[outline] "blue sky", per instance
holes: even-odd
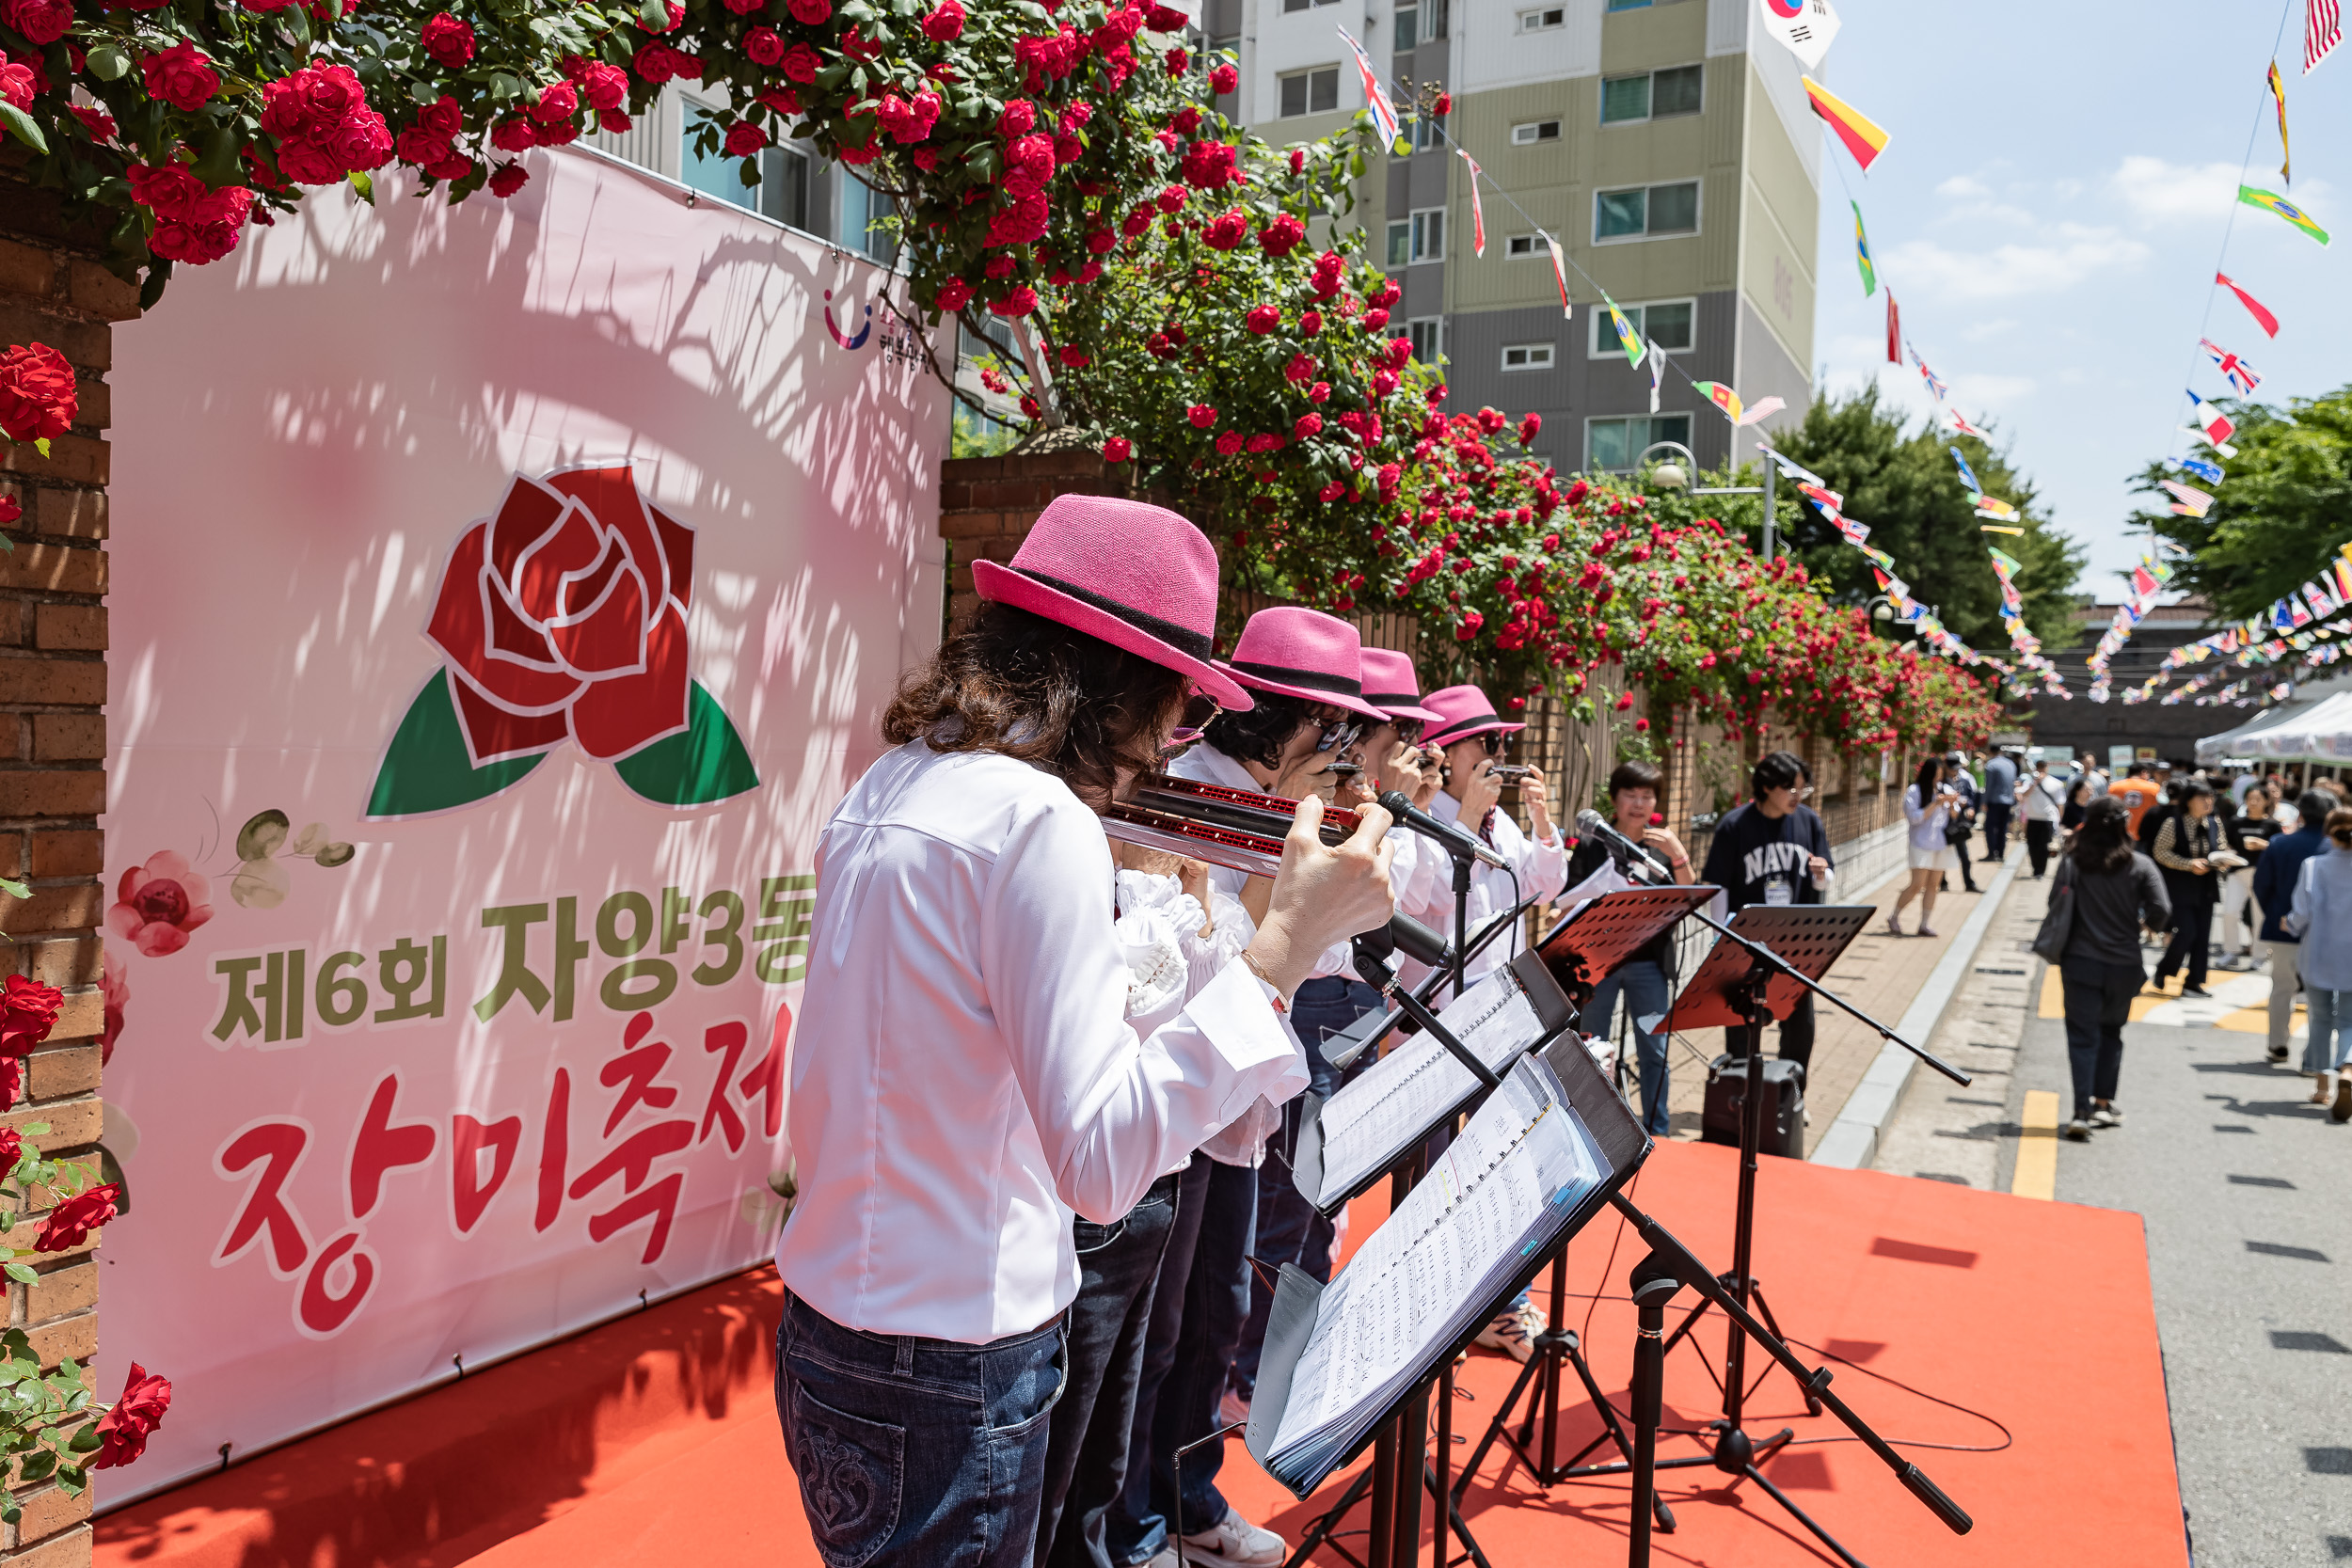
[[[2185,381],[2209,398],[2228,389],[2197,344],[2201,334],[2241,355],[2262,374],[2261,400],[2316,395],[2352,380],[2352,40],[2307,77],[2301,76],[2302,0],[2294,0],[2279,53],[2296,158],[2292,186],[2280,185],[2278,134],[2264,80],[2282,10],[2273,0],[2135,0],[2127,5],[1834,0],[1844,25],[1817,77],[1889,131],[1892,141],[1866,177],[1833,139],[1825,150],[1815,355],[1818,386],[1838,395],[1877,378],[1885,395],[1920,415],[1933,406],[1915,369],[1883,364],[1885,290],[1897,293],[1905,334],[1950,388],[1951,401],[2037,485],[2045,515],[2090,551],[2082,586],[2112,599],[2147,537],[2123,526],[2136,503],[2127,477],[2146,461],[2184,451]],[[2273,215],[2233,201],[2251,131],[2247,183],[2285,193],[2336,237],[2326,249]],[[2233,211],[2222,269],[2266,304],[2281,322],[2274,342],[2227,293],[2208,290]],[[1849,188],[1861,201],[1882,287],[1866,300],[1853,261]]]

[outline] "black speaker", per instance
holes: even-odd
[[[1766,1109],[1759,1151],[1800,1160],[1804,1157],[1805,1117],[1802,1069],[1795,1062],[1769,1056],[1762,1061]],[[1748,1065],[1746,1056],[1725,1053],[1710,1062],[1702,1112],[1702,1141],[1738,1147],[1741,1140],[1741,1121],[1748,1081]]]

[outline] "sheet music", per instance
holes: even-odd
[[[1323,1136],[1323,1193],[1342,1194],[1391,1160],[1402,1147],[1476,1089],[1476,1076],[1427,1033],[1408,1037],[1324,1103],[1318,1117]],[[1515,975],[1506,969],[1491,972],[1438,1009],[1438,1016],[1489,1069],[1501,1075],[1518,1053],[1536,1043],[1547,1031]]]
[[[1533,1059],[1521,1061],[1438,1164],[1359,1251],[1319,1299],[1315,1328],[1294,1373],[1273,1451],[1278,1453],[1347,1429],[1351,1418],[1376,1414],[1392,1390],[1438,1342],[1454,1338],[1529,1251],[1548,1208],[1565,1213],[1603,1179],[1598,1151],[1546,1066]]]

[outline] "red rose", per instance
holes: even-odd
[[[1221,63],[1211,70],[1208,80],[1213,92],[1218,95],[1232,94],[1237,90],[1239,78],[1237,68],[1230,63]]]
[[[1344,482],[1333,481],[1322,488],[1318,493],[1318,500],[1327,503],[1339,500],[1349,493],[1349,488]]]
[[[452,69],[461,68],[472,59],[476,45],[474,32],[469,24],[445,10],[428,19],[421,30],[421,44],[426,54],[442,66]]]
[[[208,57],[190,40],[183,40],[170,49],[150,54],[141,62],[144,84],[149,95],[184,112],[194,112],[216,96],[222,82]]]
[[[1162,188],[1155,199],[1158,207],[1165,214],[1173,214],[1182,209],[1188,199],[1188,194],[1184,186],[1171,184]]]
[[[575,57],[564,62],[564,72],[576,85],[590,105],[600,113],[620,108],[626,101],[628,93],[628,76],[618,68],[599,61],[594,62]]]
[[[528,119],[517,117],[504,119],[493,127],[489,140],[493,148],[505,152],[517,153],[525,152],[537,144],[537,138]]]
[[[463,129],[463,111],[455,99],[444,94],[436,103],[421,106],[418,112],[416,128],[426,135],[446,141],[453,139]]]
[[[1189,70],[1190,58],[1188,52],[1182,48],[1175,48],[1168,52],[1165,60],[1168,74],[1171,77],[1182,77]]]
[[[1203,231],[1203,239],[1211,247],[1222,251],[1231,251],[1238,247],[1248,235],[1248,224],[1246,214],[1238,208],[1217,216]]]
[[[141,1457],[148,1435],[159,1425],[170,1404],[173,1386],[165,1378],[149,1374],[139,1363],[131,1364],[122,1394],[114,1406],[99,1418],[96,1429],[102,1440],[98,1456],[91,1462],[90,1468],[112,1467],[129,1464]]]
[[[990,308],[993,313],[1010,318],[1025,317],[1035,309],[1038,298],[1033,288],[1023,284],[1012,291],[1002,299],[992,304]]]
[[[925,17],[920,25],[925,35],[937,42],[950,41],[960,37],[966,21],[966,8],[957,0],[941,0],[940,4]]]
[[[686,727],[688,718],[687,613],[691,608],[693,532],[645,503],[628,467],[575,469],[540,481],[514,479],[497,515],[463,534],[444,572],[426,634],[446,657],[462,729],[474,762],[543,753],[568,737],[590,756],[612,761]],[[492,190],[502,197],[522,184],[524,170],[510,164],[493,177]],[[502,191],[498,182],[511,171],[515,181]]]
[[[0,55],[0,100],[20,110],[30,111],[38,93],[37,79],[32,70],[25,65],[7,63],[5,55]]]
[[[1190,143],[1184,152],[1179,168],[1186,183],[1201,189],[1220,189],[1232,182],[1235,174],[1236,154],[1233,146],[1220,141],[1202,140]]]
[[[1233,455],[1241,451],[1244,445],[1244,437],[1240,432],[1230,429],[1219,434],[1216,442],[1216,449],[1222,455]]]
[[[90,1230],[103,1226],[116,1216],[116,1199],[121,1195],[119,1184],[108,1183],[60,1201],[42,1221],[33,1243],[35,1250],[42,1252],[65,1251],[83,1244]]]
[[[1205,430],[1214,427],[1217,418],[1217,409],[1212,405],[1196,404],[1187,407],[1187,419],[1195,428]]]
[[[0,0],[0,19],[36,46],[45,46],[64,37],[71,26],[73,15],[72,0]]]
[[[0,1172],[11,1170],[22,1160],[24,1151],[22,1135],[15,1128],[0,1130]]]
[[[18,1056],[25,1055],[45,1040],[53,1030],[63,995],[58,990],[19,974],[8,975],[4,991],[0,991],[0,1054]]]
[[[79,409],[74,371],[59,352],[45,344],[34,343],[0,350],[0,433],[14,440],[27,442],[62,436],[70,430]]]
[[[1116,464],[1126,463],[1132,455],[1132,444],[1126,437],[1111,437],[1105,441],[1102,450],[1103,455],[1107,462]]]
[[[829,0],[787,0],[787,9],[794,19],[807,25],[816,26],[827,22],[832,17],[832,6]]]
[[[1279,325],[1280,313],[1277,308],[1268,304],[1262,304],[1251,309],[1245,317],[1245,323],[1248,330],[1254,334],[1264,335],[1272,332]]]
[[[771,28],[763,25],[752,28],[745,34],[742,41],[746,55],[756,63],[765,66],[773,66],[783,58],[786,49],[783,38]]]
[[[765,8],[766,0],[724,0],[726,9],[735,14],[741,15],[749,15],[758,13]]]
[[[580,97],[578,89],[570,82],[558,82],[544,87],[529,110],[530,117],[543,124],[551,125],[574,119],[579,112]]]
[[[1289,154],[1289,168],[1293,175],[1300,174],[1303,170],[1305,160],[1305,149],[1294,146]]]
[[[1450,93],[1441,92],[1436,101],[1434,107],[1435,117],[1441,118],[1450,115],[1452,101]]]
[[[1365,311],[1362,317],[1362,324],[1367,330],[1377,331],[1385,327],[1390,320],[1390,312],[1384,309],[1375,308]]]
[[[1260,245],[1268,256],[1279,260],[1285,257],[1306,238],[1304,224],[1294,214],[1283,213],[1266,225],[1260,234]]]
[[[951,277],[942,284],[935,296],[936,305],[943,312],[959,312],[970,300],[972,293],[971,286],[962,279]]]
[[[1153,4],[1146,10],[1144,24],[1149,29],[1157,32],[1179,31],[1190,25],[1190,20],[1184,11],[1168,6]]]
[[[1322,417],[1316,413],[1311,412],[1302,416],[1295,422],[1293,436],[1294,439],[1304,440],[1320,434],[1323,428]]]
[[[821,55],[805,43],[795,43],[787,51],[780,63],[780,69],[788,80],[804,85],[812,83],[823,63]]]
[[[738,121],[727,129],[723,150],[730,157],[753,157],[769,144],[769,135],[760,127],[748,121]]]
[[[1518,438],[1522,444],[1532,442],[1540,432],[1542,425],[1542,419],[1540,414],[1531,412],[1523,418],[1518,428]]]
[[[1311,403],[1320,404],[1327,401],[1331,391],[1329,383],[1318,380],[1309,388],[1306,396]]]

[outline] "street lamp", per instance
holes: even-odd
[[[1761,495],[1764,512],[1761,559],[1768,563],[1773,560],[1776,531],[1774,502],[1775,466],[1768,460],[1763,467],[1763,484],[1758,487],[1707,487],[1688,488],[1689,495]],[[1678,453],[1690,464],[1688,472],[1674,463],[1661,463],[1653,478],[1661,488],[1683,489],[1689,486],[1689,477],[1698,471],[1699,464],[1688,446],[1673,441],[1657,441],[1645,448],[1637,460],[1636,467],[1648,461],[1651,453],[1665,448]]]

